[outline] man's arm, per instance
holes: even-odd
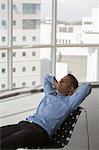
[[[58,82],[54,76],[53,81],[53,85],[56,90],[57,90],[57,86]]]
[[[69,97],[69,105],[71,109],[71,111],[72,111],[78,107],[87,96],[91,93],[91,88],[92,90],[91,84],[87,83],[83,83],[82,85],[78,87],[77,91]]]
[[[50,94],[54,92],[55,92],[55,90],[57,87],[57,83],[58,83],[55,77],[47,74],[44,79],[44,93],[46,94]],[[54,89],[54,87],[55,87],[55,88]]]

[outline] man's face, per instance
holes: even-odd
[[[72,93],[74,89],[72,85],[71,78],[68,76],[63,77],[59,82],[58,81],[57,88],[58,92],[66,96],[70,95],[70,93]]]

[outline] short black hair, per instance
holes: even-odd
[[[78,80],[71,74],[67,74],[67,77],[68,75],[71,79],[72,84],[75,89],[78,87]]]

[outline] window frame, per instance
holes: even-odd
[[[56,49],[60,47],[62,48],[63,47],[99,47],[99,44],[82,44],[84,43],[78,44],[57,44],[56,32],[57,26],[57,0],[52,0],[52,37],[51,44],[41,44],[30,46],[21,46],[22,49],[35,48],[51,48],[52,52],[52,75],[56,76]],[[9,0],[8,3],[8,9],[9,7],[8,14],[8,46],[6,46],[0,47],[0,50],[7,50],[8,56],[7,54],[8,60],[7,58],[8,62],[8,89],[6,90],[12,90],[13,88],[13,74],[12,76],[13,72],[13,51],[14,49],[18,49],[21,47],[19,46],[14,46],[13,43],[13,0]],[[94,85],[98,84],[99,86],[99,82],[97,82],[99,81],[95,82],[94,81]],[[6,41],[5,39],[4,43]],[[92,83],[93,83],[93,82],[89,82]]]

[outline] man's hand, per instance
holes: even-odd
[[[57,88],[57,86],[58,82],[54,76],[53,82],[53,86],[55,87],[56,90]]]

